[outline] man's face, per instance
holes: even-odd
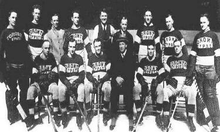
[[[50,48],[50,44],[49,41],[45,41],[42,46],[42,51],[45,56],[48,56]]]
[[[148,52],[148,56],[151,57],[153,57],[155,51],[155,47],[153,45],[149,45],[148,47],[148,51],[146,52]]]
[[[72,18],[71,18],[74,25],[79,26],[79,13],[75,12],[74,11]]]
[[[94,48],[97,55],[100,55],[101,53],[101,42],[99,41],[95,41],[94,44]]]
[[[15,12],[11,12],[11,15],[9,17],[9,24],[14,27],[16,24],[17,17],[17,13]]]
[[[166,23],[167,29],[170,30],[173,28],[173,24],[174,22],[171,16],[169,16],[165,19]]]
[[[144,17],[146,23],[149,24],[151,23],[152,17],[152,13],[150,11],[146,11]]]
[[[127,48],[127,44],[126,43],[122,41],[123,42],[119,42],[119,49],[121,53],[124,53]]]
[[[39,21],[41,14],[40,15],[41,11],[40,10],[35,8],[33,11],[32,16],[33,14],[33,19],[37,21]]]
[[[107,16],[108,16],[106,12],[101,12],[100,17],[101,22],[102,24],[106,24],[107,22]]]
[[[182,46],[180,41],[176,41],[175,43],[174,41],[174,46],[175,54],[178,55],[179,55],[182,50]]]
[[[126,19],[122,19],[121,22],[120,26],[121,26],[122,31],[126,31],[127,30],[127,26],[128,20]]]
[[[70,40],[68,47],[68,54],[69,52],[72,56],[75,52],[76,41],[72,42]]]
[[[57,16],[53,16],[51,22],[52,26],[55,28],[57,28],[59,24],[59,17]]]
[[[203,31],[209,27],[209,19],[208,21],[207,17],[203,16],[205,17],[201,17],[200,20],[200,24],[201,28]]]

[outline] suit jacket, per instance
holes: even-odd
[[[110,72],[112,77],[112,81],[114,82],[116,81],[116,77],[120,76],[126,81],[123,83],[129,84],[132,88],[134,84],[135,65],[135,56],[134,56],[132,51],[131,50],[127,50],[126,54],[125,55],[123,59],[119,51],[115,52],[114,53],[114,57],[113,55],[112,62]]]

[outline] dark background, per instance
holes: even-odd
[[[109,21],[117,30],[119,27],[119,20],[122,15],[125,14],[128,16],[129,22],[129,29],[137,29],[143,22],[143,17],[144,9],[148,8],[152,10],[155,23],[159,29],[165,29],[165,21],[164,17],[167,12],[173,14],[175,22],[175,26],[177,29],[190,30],[199,30],[199,15],[204,12],[208,12],[211,16],[211,26],[215,31],[219,31],[220,27],[220,13],[219,15],[220,7],[220,0],[0,0],[0,32],[7,26],[7,22],[8,12],[13,9],[13,10],[17,10],[19,17],[19,23],[20,27],[24,27],[25,23],[32,20],[31,14],[33,5],[38,4],[42,6],[42,20],[49,30],[50,26],[50,21],[52,13],[59,13],[61,21],[61,28],[69,28],[71,25],[70,16],[71,18],[71,11],[78,8],[81,12],[81,24],[88,29],[92,29],[99,21],[99,10],[104,7],[108,9],[109,15]]]

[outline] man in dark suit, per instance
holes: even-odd
[[[129,130],[132,130],[133,128],[133,89],[134,83],[135,63],[135,58],[132,52],[132,50],[127,49],[128,43],[129,42],[126,36],[125,35],[121,35],[116,41],[117,45],[119,46],[119,50],[115,51],[115,52],[112,59],[111,72],[112,78],[111,82],[112,88],[110,100],[111,102],[111,115],[112,119],[110,127],[110,130],[113,130],[115,126],[117,116],[116,116],[118,105],[119,95],[122,90],[123,95],[124,93],[124,98],[126,107],[127,115],[129,119]]]

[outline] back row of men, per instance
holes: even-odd
[[[220,74],[220,48],[218,38],[214,32],[210,31],[209,24],[209,18],[207,14],[200,15],[200,24],[202,31],[198,33],[195,37],[190,55],[188,56],[186,45],[183,37],[180,31],[176,30],[173,26],[174,22],[172,15],[167,15],[165,19],[167,30],[163,32],[160,37],[157,29],[152,22],[152,11],[146,10],[144,14],[144,24],[138,29],[134,41],[131,34],[127,31],[128,21],[127,17],[122,17],[120,25],[121,29],[117,32],[107,21],[108,15],[105,9],[100,11],[100,23],[94,29],[92,37],[92,44],[88,36],[87,31],[79,23],[79,12],[73,10],[71,20],[73,23],[71,28],[65,30],[59,29],[59,15],[55,14],[51,17],[52,28],[47,32],[40,21],[41,9],[40,5],[34,5],[32,14],[33,18],[32,22],[28,25],[24,32],[16,27],[17,11],[10,11],[8,17],[9,23],[6,29],[1,33],[0,54],[0,61],[5,62],[1,69],[4,73],[5,81],[18,102],[17,96],[18,92],[17,85],[19,85],[20,91],[20,102],[28,117],[25,121],[28,127],[34,124],[34,109],[36,96],[41,93],[44,94],[51,93],[53,100],[53,109],[55,122],[59,126],[58,115],[59,108],[61,108],[62,116],[62,123],[65,128],[68,123],[67,118],[68,94],[74,94],[81,109],[83,109],[84,102],[87,113],[87,122],[90,123],[93,115],[90,104],[89,92],[96,91],[101,84],[104,95],[103,108],[103,122],[106,126],[108,121],[111,117],[111,121],[110,130],[114,129],[117,117],[118,100],[120,92],[124,93],[126,109],[129,120],[129,130],[133,130],[133,101],[137,110],[137,116],[139,116],[146,96],[151,92],[153,101],[156,105],[157,112],[156,119],[157,125],[161,127],[167,127],[169,123],[169,97],[176,95],[180,92],[184,93],[188,100],[187,106],[189,115],[188,120],[190,124],[190,129],[195,131],[195,127],[192,119],[194,115],[197,90],[190,87],[193,81],[193,77],[195,72],[198,86],[204,98],[214,125],[213,132],[217,130],[220,125],[220,117],[219,104],[216,95],[216,84]],[[76,121],[79,129],[82,129],[83,119],[79,112]],[[9,115],[7,119],[12,123],[18,119],[16,115]],[[159,113],[163,110],[165,116],[161,117]],[[109,105],[111,103],[111,112],[109,115]],[[31,85],[29,85],[29,78],[31,78]],[[164,80],[166,85],[163,85]]]

